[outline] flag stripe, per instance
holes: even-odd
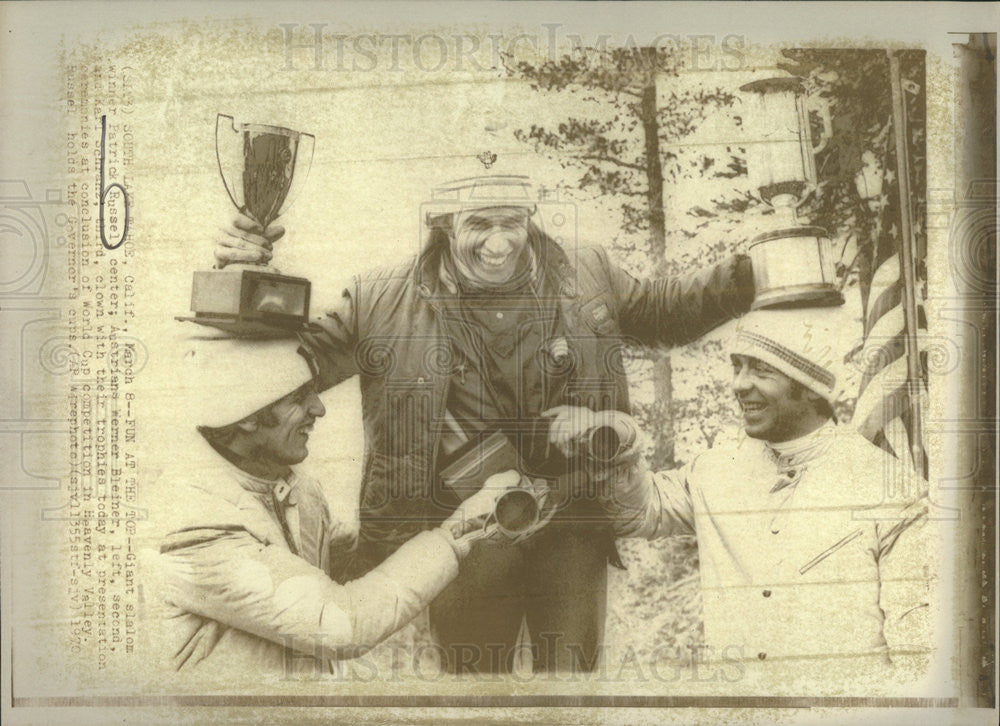
[[[902,415],[889,421],[883,429],[885,438],[893,450],[907,476],[912,476],[914,472],[912,457],[910,453],[910,444],[908,428],[905,422],[907,417],[905,410]],[[891,486],[896,480],[892,477],[888,477],[886,483]],[[909,409],[909,403],[907,399],[907,412]]]
[[[882,389],[881,395],[872,395],[870,401],[866,401],[865,408],[860,411],[863,417],[857,427],[860,432],[866,437],[873,441],[879,433],[884,437],[883,429],[892,420],[901,416],[910,406],[907,383],[905,378],[906,368],[906,362],[904,358],[893,365],[901,364],[900,369],[903,374],[903,379],[895,378],[898,383],[894,388]],[[870,387],[869,392],[875,392],[879,387]]]
[[[898,334],[883,341],[882,345],[866,347],[864,360],[869,363],[862,378],[859,391],[864,392],[873,378],[888,365],[897,360],[904,357],[906,350],[906,332],[901,330]]]
[[[859,390],[859,396],[864,393],[872,378],[878,373],[879,369],[890,364],[896,360],[895,356],[890,355],[883,357],[888,351],[880,352],[880,348],[905,332],[905,321],[901,305],[890,310],[879,319],[868,333],[861,354],[861,359],[865,367],[863,378]]]
[[[859,431],[870,424],[866,423],[878,412],[882,399],[901,389],[906,393],[907,369],[905,357],[893,362],[881,370],[874,376],[864,392],[859,396],[855,410],[855,419],[858,423]],[[879,420],[885,421],[890,420],[883,416]],[[878,429],[869,432],[873,435]]]
[[[869,333],[877,321],[893,308],[901,305],[902,299],[902,283],[898,276],[894,283],[883,290],[877,297],[868,310],[865,325],[865,336]]]
[[[869,301],[876,299],[888,288],[899,283],[900,277],[899,255],[893,254],[878,264],[873,275],[870,285],[868,296]],[[891,240],[879,240],[890,245],[894,242]]]

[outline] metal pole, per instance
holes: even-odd
[[[896,51],[887,51],[889,56],[894,132],[901,226],[900,263],[904,283],[903,298],[907,367],[907,384],[909,404],[912,412],[910,435],[912,441],[910,454],[916,471],[923,473],[924,465],[920,395],[921,374],[917,341],[916,277],[913,256],[914,244],[912,229],[909,177],[905,105],[901,85],[899,60]]]

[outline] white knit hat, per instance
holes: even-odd
[[[183,398],[187,399],[183,408],[191,417],[191,425],[219,427],[235,423],[264,408],[297,389],[314,377],[314,369],[310,353],[297,338],[263,339],[238,339],[208,330],[185,337],[181,342],[178,387]]]
[[[837,395],[837,377],[835,370],[842,355],[837,352],[837,325],[844,321],[837,308],[803,308],[799,309],[764,309],[752,311],[736,321],[736,331],[730,352],[755,358],[767,363],[819,395],[832,404]]]
[[[440,215],[493,207],[523,207],[533,213],[538,203],[538,194],[527,176],[503,175],[488,175],[457,180],[440,185],[432,190],[433,201],[421,206],[428,221]]]

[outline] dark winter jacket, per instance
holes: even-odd
[[[313,339],[322,361],[327,386],[360,373],[366,445],[362,490],[359,554],[366,570],[381,561],[416,532],[445,518],[447,511],[436,495],[437,460],[449,386],[456,374],[455,342],[443,320],[459,295],[441,271],[442,256],[449,254],[446,241],[439,240],[405,263],[359,276],[343,294],[339,304],[317,323],[323,328]],[[748,257],[732,257],[713,267],[673,279],[638,280],[611,262],[600,246],[567,251],[539,232],[531,239],[537,262],[535,290],[540,299],[554,300],[557,313],[553,336],[565,340],[568,364],[545,366],[545,400],[536,410],[564,404],[629,411],[624,352],[625,344],[674,345],[693,341],[721,323],[747,310],[754,294]]]

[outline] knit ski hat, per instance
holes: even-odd
[[[837,360],[835,326],[843,320],[835,308],[801,308],[803,309],[754,310],[736,321],[737,327],[730,354],[748,356],[765,362],[819,395],[832,404],[837,394],[837,377],[834,371]]]

